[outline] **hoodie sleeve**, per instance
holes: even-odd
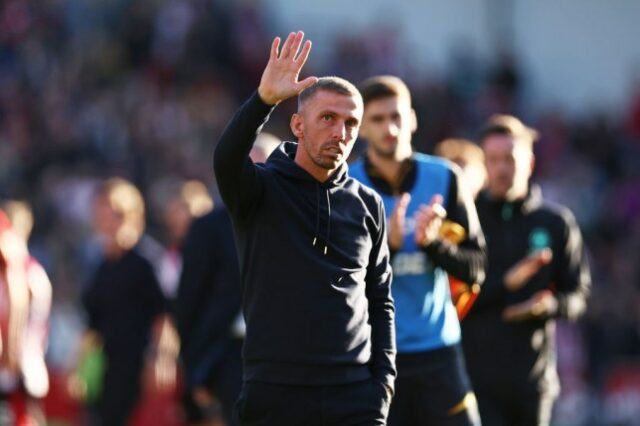
[[[256,91],[242,106],[236,113],[225,129],[216,146],[213,163],[216,178],[222,199],[234,217],[245,216],[254,210],[261,197],[262,191],[262,183],[259,178],[256,167],[249,157],[251,149],[256,137],[268,119],[273,107],[264,103]]]
[[[573,214],[566,208],[562,213],[562,218],[564,222],[563,249],[555,263],[557,269],[554,275],[558,305],[556,316],[574,321],[586,311],[586,300],[590,291],[591,283],[590,270],[581,233]]]
[[[384,208],[382,201],[376,197],[378,205],[378,224],[376,232],[372,236],[374,244],[370,256],[366,279],[366,288],[369,307],[369,313],[372,330],[372,355],[371,364],[372,374],[393,391],[396,373],[395,364],[396,347],[395,342],[394,307],[391,291],[391,285],[392,277],[387,239],[386,222]]]
[[[433,262],[444,269],[450,274],[466,283],[475,283],[482,284],[485,279],[487,260],[485,243],[474,202],[470,192],[464,187],[460,172],[455,169],[451,169],[451,180],[446,208],[448,219],[461,225],[466,230],[466,238],[458,246],[439,239],[425,247],[426,253]]]

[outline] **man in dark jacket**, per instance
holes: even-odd
[[[481,141],[488,173],[487,190],[479,195],[477,202],[478,215],[486,238],[489,261],[486,282],[473,308],[463,323],[463,342],[468,368],[477,397],[483,423],[492,426],[523,425],[548,425],[554,400],[559,390],[555,359],[555,318],[577,319],[584,311],[590,284],[590,274],[580,231],[571,212],[564,207],[544,202],[539,188],[529,183],[534,164],[533,147],[537,134],[512,116],[496,116],[491,119],[482,134]]]
[[[181,341],[181,355],[185,376],[184,403],[188,420],[194,424],[224,417],[229,421],[227,410],[231,408],[240,391],[241,375],[240,350],[243,335],[236,331],[233,326],[240,310],[241,295],[239,271],[230,220],[225,209],[216,207],[213,211],[195,220],[190,229],[183,250],[184,259],[182,273],[174,310]]]
[[[361,96],[353,85],[336,77],[297,79],[312,46],[308,40],[300,50],[303,33],[290,34],[279,52],[280,38],[275,39],[258,90],[236,114],[225,130],[216,148],[214,165],[220,192],[232,218],[239,255],[243,293],[243,310],[247,326],[243,354],[244,382],[236,412],[242,425],[384,425],[395,376],[394,312],[390,289],[391,275],[383,204],[379,196],[348,176],[346,161],[357,136],[363,109]],[[247,157],[254,139],[276,104],[298,94],[298,112],[291,117],[291,128],[299,142],[285,142],[271,156],[265,165],[256,165]]]

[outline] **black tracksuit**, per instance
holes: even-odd
[[[374,380],[382,390],[382,382],[392,388],[395,374],[394,309],[390,291],[391,275],[383,204],[379,196],[348,176],[348,167],[344,163],[326,182],[320,183],[293,161],[298,144],[285,142],[271,155],[266,164],[254,164],[248,156],[254,140],[272,109],[255,93],[236,114],[223,133],[215,152],[214,167],[221,195],[232,217],[239,255],[243,293],[243,310],[248,327],[243,352],[245,382],[253,382],[297,386],[340,386]],[[241,417],[256,414],[245,412],[254,404],[246,400],[239,403]],[[329,414],[308,412],[307,419]],[[252,399],[249,391],[242,397]],[[278,416],[280,424],[289,424]],[[332,392],[321,392],[329,398]]]
[[[240,355],[241,337],[232,333],[232,328],[241,308],[240,274],[233,236],[231,220],[225,208],[217,207],[213,211],[193,221],[182,249],[183,263],[179,287],[174,307],[174,313],[181,340],[181,354],[186,380],[184,400],[188,418],[195,423],[207,417],[206,407],[199,408],[191,396],[195,387],[205,387],[221,401],[227,423],[233,424],[230,415],[232,407],[240,392],[242,376]]]
[[[533,185],[525,199],[514,202],[491,199],[487,193],[480,194],[476,204],[481,225],[486,239],[489,261],[486,281],[474,307],[462,324],[463,342],[468,369],[478,400],[483,423],[490,426],[513,425],[536,425],[547,424],[552,403],[559,390],[555,359],[555,317],[575,319],[584,312],[586,299],[590,286],[590,274],[580,231],[571,212],[566,208],[544,202],[539,188]],[[547,317],[516,322],[505,322],[502,318],[503,311],[507,306],[527,300],[537,292],[545,289],[551,290],[558,301],[557,312]],[[519,291],[509,292],[504,285],[504,275],[516,263],[532,252],[547,247],[553,251],[552,262],[543,267]]]

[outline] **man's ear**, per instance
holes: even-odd
[[[304,132],[303,133],[304,126],[302,116],[298,113],[294,113],[291,117],[290,123],[290,127],[293,134],[299,139],[303,138]]]
[[[415,110],[412,108],[411,107],[410,118],[410,124],[411,132],[412,134],[415,133],[418,127],[417,115]]]

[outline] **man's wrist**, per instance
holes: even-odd
[[[257,91],[259,99],[266,105],[271,106],[275,106],[279,101],[278,99],[274,99],[274,97],[269,95],[262,86],[259,86]]]

